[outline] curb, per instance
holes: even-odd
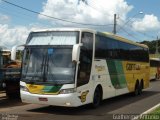
[[[140,116],[144,114],[147,114],[153,111],[159,107],[160,107],[160,103],[154,106],[148,110],[142,113]]]
[[[145,115],[153,111],[159,107],[160,107],[160,103],[156,105],[146,111],[139,115],[133,118],[132,120],[137,120],[144,115]]]

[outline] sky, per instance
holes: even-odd
[[[15,45],[19,45],[24,44],[30,31],[37,29],[44,29],[62,27],[84,27],[94,29],[98,31],[102,31],[113,32],[114,14],[116,14],[116,22],[117,24],[116,29],[117,33],[116,34],[137,42],[140,42],[145,40],[149,41],[154,40],[158,37],[160,38],[160,9],[158,5],[160,5],[160,0],[0,0],[0,46],[5,46],[9,48],[9,49]]]

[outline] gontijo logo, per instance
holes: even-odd
[[[127,63],[126,66],[126,70],[140,70],[141,69],[139,64],[137,64]]]
[[[100,66],[96,65],[95,68],[98,72],[103,71],[105,71],[105,66]]]
[[[79,95],[80,100],[81,98],[81,102],[85,102],[86,100],[87,95],[89,92],[89,90],[82,92],[80,97]]]

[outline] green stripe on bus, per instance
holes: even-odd
[[[125,88],[126,86],[126,79],[124,75],[123,64],[122,66],[122,61],[114,60],[107,60],[107,63],[110,76],[111,80],[112,83],[115,88],[116,89]]]
[[[62,86],[45,86],[42,91],[46,93],[55,93],[59,91]]]

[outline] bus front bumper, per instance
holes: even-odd
[[[36,94],[32,94],[28,92],[24,91],[21,91],[21,98],[22,102],[27,103],[42,104],[57,106],[75,107],[77,107],[81,105],[82,105],[82,103],[80,99],[77,94],[77,93],[64,94],[52,95],[46,95]]]

